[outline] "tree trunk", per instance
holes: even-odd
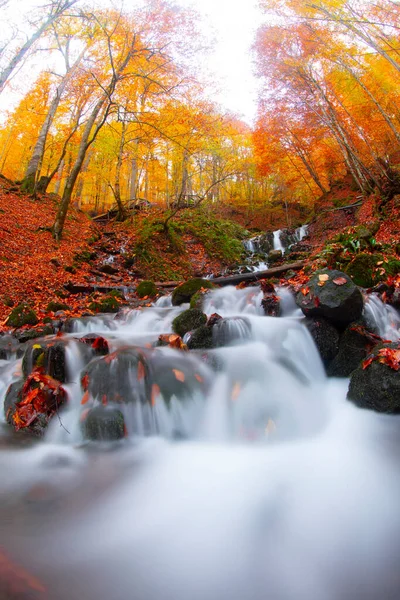
[[[36,181],[39,174],[40,168],[44,155],[47,136],[54,119],[63,94],[68,83],[74,71],[84,56],[84,50],[75,62],[66,72],[60,83],[57,87],[55,95],[51,103],[37,140],[30,160],[27,167],[24,178],[21,185],[21,190],[26,193],[30,194],[34,194],[36,190]],[[46,189],[49,182],[47,178],[47,184],[42,186]]]

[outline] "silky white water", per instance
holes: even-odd
[[[161,399],[155,404],[153,418],[158,424],[159,434],[144,438],[138,434],[111,446],[83,445],[79,434],[80,388],[73,372],[82,369],[74,341],[68,349],[70,406],[61,416],[64,427],[54,420],[43,443],[20,449],[4,444],[0,454],[1,543],[10,557],[39,578],[47,588],[49,600],[318,600],[398,600],[400,593],[398,566],[400,557],[399,470],[400,417],[380,415],[358,409],[346,400],[348,380],[326,379],[319,356],[290,295],[280,292],[285,299],[285,316],[279,319],[262,316],[260,290],[256,287],[240,290],[225,287],[208,295],[205,310],[227,318],[224,333],[230,344],[208,352],[191,352],[187,358],[208,382],[207,393],[202,397],[189,390],[184,401],[175,399],[168,410]],[[129,312],[121,320],[97,319],[95,331],[106,336],[112,349],[156,340],[159,334],[170,332],[172,320],[184,307],[172,307],[165,299],[152,308]],[[20,362],[15,360],[0,365],[3,394]],[[167,348],[158,351],[179,361],[181,352]],[[77,333],[70,336],[81,337],[83,325],[77,323]],[[88,320],[84,331],[93,331],[93,322]],[[186,435],[175,441],[177,428]]]

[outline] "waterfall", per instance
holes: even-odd
[[[391,306],[382,302],[376,294],[370,294],[367,299],[364,309],[364,315],[367,322],[382,338],[391,341],[397,341],[400,337],[400,314]]]
[[[40,580],[47,591],[47,600],[127,600],[163,600],[168,597],[177,600],[266,600],[353,600],[357,598],[394,600],[399,597],[400,521],[398,502],[400,491],[398,418],[362,410],[346,400],[347,380],[327,379],[318,353],[289,291],[279,289],[284,317],[263,317],[260,288],[256,286],[243,289],[228,287],[210,291],[205,297],[204,312],[219,314],[216,348],[189,352],[156,346],[159,335],[172,333],[172,320],[188,306],[172,307],[169,297],[163,297],[150,307],[109,316],[77,320],[67,339],[67,405],[60,412],[61,422],[54,418],[44,440],[30,447],[14,447],[4,440],[0,450],[1,481],[0,490],[2,543],[16,569],[25,569],[24,583]],[[101,394],[102,386],[126,394],[122,406],[129,438],[108,445],[83,443],[80,421],[83,411],[80,379],[84,369],[90,369],[90,394]],[[89,331],[105,336],[113,354],[85,364],[78,339]],[[372,296],[366,306],[366,318],[373,319],[380,331],[395,334],[399,324],[390,308]],[[9,383],[17,378],[22,360],[0,361],[0,401]],[[159,383],[151,404],[142,401],[148,377]],[[104,364],[103,376],[94,367]]]
[[[273,232],[273,244],[274,250],[280,250],[284,255],[285,249],[283,245],[282,245],[280,237],[281,231],[282,230],[278,230]]]

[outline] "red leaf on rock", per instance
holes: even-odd
[[[371,356],[369,357],[363,361],[362,366],[363,370],[365,370],[375,359],[375,357],[373,356]]]
[[[90,392],[86,391],[83,396],[81,402],[82,405],[86,404],[89,400],[89,393]]]
[[[343,285],[347,283],[347,280],[343,277],[338,277],[334,279],[333,278],[333,283],[334,283],[339,286]]]
[[[309,293],[310,289],[309,287],[306,287],[301,289],[301,294],[302,292],[303,296],[305,296]]]

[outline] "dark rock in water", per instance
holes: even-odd
[[[298,239],[295,232],[295,229],[294,229],[285,228],[280,231],[280,235],[279,235],[281,243],[285,249],[287,249],[298,241]]]
[[[268,255],[267,259],[268,263],[274,263],[282,259],[282,251],[280,250],[271,250],[268,254]]]
[[[19,347],[18,341],[12,336],[8,335],[0,336],[0,360],[6,360],[10,359],[12,355],[16,353]]]
[[[329,376],[342,377],[349,377],[354,370],[359,367],[360,363],[364,360],[373,346],[378,340],[374,341],[369,332],[358,324],[354,323],[347,327],[340,338],[339,345],[339,350],[327,368],[327,373]]]
[[[244,317],[226,317],[217,322],[212,329],[213,339],[215,347],[218,347],[230,345],[242,342],[243,340],[251,338],[251,326],[249,321]]]
[[[207,321],[207,316],[200,310],[195,308],[193,309],[189,309],[184,311],[175,318],[172,323],[172,327],[173,331],[182,337],[188,332],[193,330],[201,326],[201,325],[205,325]]]
[[[273,251],[274,243],[274,237],[272,232],[266,232],[258,237],[257,244],[257,249],[258,253],[260,251],[266,254],[268,254],[272,249]]]
[[[215,287],[210,280],[198,278],[189,280],[174,289],[172,293],[172,304],[175,306],[190,302],[193,295],[197,292],[203,288],[207,289],[211,289]]]
[[[319,318],[306,318],[304,323],[313,338],[325,367],[328,366],[338,353],[339,349],[339,342],[340,336],[339,332],[330,322],[320,316]]]
[[[280,298],[276,294],[272,293],[266,293],[261,301],[261,305],[263,309],[266,316],[277,317],[281,316],[281,305]]]
[[[16,404],[22,400],[22,396],[23,382],[21,379],[10,384],[8,388],[5,396],[4,405],[4,413],[7,423],[12,424],[12,416],[14,413],[16,408]]]
[[[125,430],[124,415],[119,409],[115,407],[99,405],[91,409],[88,413],[83,425],[84,437],[89,440],[96,441],[114,441],[124,438],[125,434]]]
[[[34,329],[30,329],[22,330],[15,332],[15,336],[20,343],[24,343],[34,339],[36,339],[50,335],[54,335],[54,329],[52,325],[48,325]]]
[[[82,343],[86,344],[92,349],[95,356],[104,356],[109,354],[109,346],[107,340],[101,336],[95,334],[89,333],[78,340]]]
[[[31,373],[34,368],[42,367],[45,373],[62,383],[67,381],[66,359],[65,350],[69,340],[55,339],[47,340],[33,341],[29,343],[25,352],[22,363],[22,369],[25,379]]]
[[[333,323],[339,326],[344,326],[360,318],[363,310],[363,298],[360,290],[345,273],[335,270],[324,269],[315,273],[311,278],[308,283],[296,296],[296,302],[306,316],[311,317],[324,317]]]
[[[383,361],[387,360],[385,353],[388,352],[390,361],[390,352],[400,352],[398,344],[387,344],[377,346],[371,355],[372,361],[367,365],[360,365],[352,372],[347,398],[361,408],[365,408],[384,413],[400,413],[400,370],[396,370]]]
[[[33,309],[25,302],[23,302],[12,310],[6,322],[7,326],[16,328],[21,327],[28,325],[34,326],[38,323],[38,319]]]
[[[119,349],[108,356],[95,359],[90,362],[82,374],[81,382],[83,389],[89,397],[110,403],[133,404],[137,403],[151,405],[156,401],[158,395],[162,395],[164,401],[169,402],[172,397],[180,398],[191,394],[197,390],[202,390],[206,384],[204,374],[198,372],[197,366],[189,353],[158,349],[153,350],[136,347]]]
[[[206,325],[203,325],[190,332],[189,338],[186,342],[187,347],[191,350],[198,349],[210,349],[214,347],[212,328]]]

